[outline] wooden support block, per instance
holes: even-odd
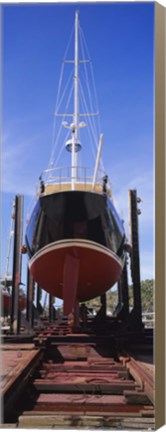
[[[154,406],[155,400],[155,391],[153,387],[147,383],[145,381],[144,390],[146,393],[148,397]]]
[[[142,417],[147,417],[147,418],[151,417],[154,418],[155,412],[154,408],[153,410],[149,410],[145,409],[146,410],[142,410],[140,413]]]
[[[53,408],[59,411],[58,407],[60,404],[60,409],[63,409],[69,406],[71,409],[77,405],[82,407],[80,408],[83,409],[85,405],[88,406],[96,406],[99,410],[106,406],[110,407],[110,405],[115,407],[115,405],[125,405],[125,400],[124,396],[120,395],[100,395],[100,396],[92,394],[74,394],[74,397],[70,392],[69,394],[65,393],[66,394],[60,393],[40,393],[39,397],[38,397],[36,405],[36,410],[41,406],[48,410],[49,407]]]
[[[148,404],[152,404],[145,393],[140,391],[141,392],[136,391],[124,390],[123,395],[124,395],[126,400],[128,404],[144,404],[142,405]]]
[[[118,416],[114,417],[110,416],[106,417],[100,416],[86,415],[82,416],[76,415],[40,415],[30,416],[22,415],[19,419],[19,428],[64,428],[70,428],[79,429],[83,427],[88,428],[116,428],[121,429],[125,428],[129,429],[133,429],[133,421],[134,423],[134,428],[142,430],[152,428],[150,429],[154,429],[154,423],[153,419],[149,419],[137,417],[135,418],[129,416],[124,418]]]
[[[35,347],[34,343],[22,343],[20,344],[0,344],[0,349],[1,353],[3,351],[11,351],[11,350],[15,351],[20,350],[18,351],[23,350],[31,350],[35,349]]]
[[[122,394],[126,390],[135,390],[135,384],[134,382],[130,382],[126,383],[124,379],[124,382],[117,382],[105,384],[103,383],[85,383],[85,380],[83,376],[83,380],[82,382],[81,377],[70,383],[58,383],[47,380],[38,379],[34,381],[34,385],[37,390],[41,392],[60,392],[77,393],[84,392],[86,393],[91,392],[95,393],[116,394]]]
[[[118,410],[114,412],[109,409],[108,411],[104,412],[102,412],[102,417],[109,417],[107,418],[114,417],[128,417],[130,416],[131,418],[140,417],[141,419],[141,413],[139,412],[132,412],[118,411]],[[63,416],[65,415],[69,415],[69,412],[65,411],[66,410],[60,411],[62,410],[58,411],[57,415],[56,412],[54,410],[50,411],[39,411],[36,410],[32,412],[30,411],[24,411],[23,416],[46,416],[59,415]],[[92,411],[88,412],[87,407],[86,410],[84,409],[77,410],[77,416],[83,416],[87,415],[94,416],[98,416],[101,414],[97,411]],[[73,413],[75,414],[74,410],[72,414],[72,412],[70,412],[70,415],[73,415]]]

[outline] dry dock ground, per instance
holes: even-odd
[[[30,343],[5,343],[1,345],[1,395],[3,402],[4,417],[2,421],[1,427],[28,428],[52,428],[57,429],[62,428],[80,428],[123,429],[130,430],[139,429],[155,429],[154,394],[154,367],[150,356],[145,353],[128,353],[113,349],[109,345],[110,341],[102,346],[101,340],[95,342],[95,336],[92,341],[87,335],[74,334],[74,340],[71,335],[66,332],[63,337],[58,338],[57,331],[49,330],[43,337],[41,333]]]

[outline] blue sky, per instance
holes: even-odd
[[[128,235],[128,188],[135,188],[142,199],[141,207],[142,213],[139,219],[141,262],[141,279],[154,278],[154,117],[154,3],[147,3],[125,3],[79,4],[80,20],[92,59],[101,119],[101,131],[104,135],[103,162],[112,184],[115,203],[120,215],[125,221],[126,231]],[[5,273],[11,211],[11,203],[16,193],[24,194],[24,221],[26,218],[26,213],[35,192],[35,184],[42,170],[46,168],[50,157],[52,142],[52,130],[57,89],[61,64],[74,21],[75,11],[78,5],[74,4],[45,4],[9,5],[2,6],[2,77],[3,93],[2,102],[3,106],[2,119],[2,206],[3,213],[2,224],[2,254],[1,273]],[[26,257],[23,261],[23,281],[25,282]]]

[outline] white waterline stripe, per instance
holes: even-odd
[[[60,249],[66,247],[66,248],[71,247],[81,247],[95,250],[96,251],[101,252],[109,256],[109,257],[113,257],[122,268],[122,263],[120,258],[112,251],[103,246],[98,245],[94,242],[90,242],[86,240],[82,240],[78,239],[79,240],[63,240],[58,242],[52,243],[46,246],[39,251],[30,259],[29,263],[29,267],[31,267],[34,262],[40,257],[47,253],[51,252],[51,251]]]

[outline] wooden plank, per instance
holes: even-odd
[[[140,391],[141,392],[125,390],[123,393],[125,397],[128,404],[143,404],[143,405],[147,404],[151,405],[151,403],[149,399],[145,393]]]
[[[40,393],[40,394],[37,400],[37,404],[38,406],[41,402],[46,408],[47,403],[49,406],[53,404],[57,406],[61,404],[62,405],[66,404],[71,405],[81,404],[85,403],[89,405],[93,404],[97,404],[99,407],[107,404],[111,405],[112,404],[126,404],[125,397],[122,395],[100,395],[100,397],[97,395],[92,394],[88,395],[84,394],[58,394],[50,393],[48,394],[44,393]]]
[[[27,343],[13,344],[9,344],[5,343],[7,344],[0,344],[0,350],[2,354],[2,351],[6,351],[10,350],[8,351],[15,350],[13,351],[22,350],[30,350],[35,349],[35,344],[33,343]]]
[[[146,410],[141,410],[140,413],[142,417],[152,417],[153,418],[155,414],[155,410],[154,409],[150,411],[151,410],[144,409]]]
[[[6,420],[7,420],[10,412],[11,412],[16,401],[23,392],[30,374],[33,372],[36,367],[36,366],[41,359],[44,353],[40,350],[38,350],[33,352],[29,352],[30,355],[28,361],[17,375],[14,375],[9,383],[4,387],[2,392],[3,396],[3,400],[4,410],[3,415]]]
[[[119,410],[115,411],[115,412],[109,409],[108,411],[104,412],[102,412],[102,417],[127,417],[142,417],[141,410],[140,412],[134,411],[133,412],[119,411],[121,407],[119,405]],[[25,416],[46,416],[57,415],[55,411],[53,410],[51,411],[47,410],[38,411],[40,410],[33,410],[33,412],[31,411],[24,411],[22,415]],[[78,410],[77,411],[77,415],[80,416],[90,415],[93,416],[98,416],[101,414],[97,411],[92,411],[88,412],[87,408],[85,414],[85,410],[80,410],[82,409]],[[58,410],[58,415],[64,416],[65,415],[72,415],[72,410],[70,413],[66,411]],[[148,416],[147,414],[147,417],[150,417],[150,415]],[[151,416],[152,418],[154,417],[152,416]]]
[[[89,382],[93,381],[107,383],[111,382],[112,383],[116,382],[118,383],[122,383],[122,382],[127,384],[131,382],[134,383],[132,380],[124,379],[124,375],[122,379],[120,378],[118,373],[116,372],[109,372],[111,373],[104,372],[100,373],[102,372],[95,373],[94,371],[89,371],[87,374],[86,371],[74,371],[53,372],[48,370],[46,371],[40,370],[40,377],[46,381],[53,381],[57,383],[60,382],[65,382],[67,381],[72,382],[76,379],[80,378],[81,383],[83,379],[85,382]],[[40,378],[36,380],[40,383]]]
[[[129,362],[128,367],[128,368],[131,374],[137,382],[142,388],[152,403],[154,404],[155,395],[154,386],[154,379],[153,368],[150,368],[146,367],[145,369],[144,362],[142,365],[140,362],[136,362],[136,361],[132,359],[131,362],[131,366]]]
[[[107,403],[89,403],[85,398],[79,402],[74,400],[72,404],[68,403],[54,404],[44,403],[38,403],[34,406],[32,411],[28,412],[32,415],[39,414],[37,415],[50,414],[73,414],[86,415],[84,414],[95,415],[104,415],[102,416],[110,415],[116,416],[118,415],[123,417],[126,416],[138,416],[142,417],[141,412],[142,405],[127,405],[123,403],[119,403],[113,402],[109,404]],[[148,414],[143,416],[145,417],[149,417],[149,414]]]
[[[45,189],[45,194],[47,195],[51,194],[55,192],[64,191],[70,191],[71,189],[71,183],[64,182],[59,181],[59,184],[58,182],[54,184],[46,184]],[[83,190],[92,191],[92,183],[83,182],[81,183],[76,183],[76,190],[81,191]],[[99,193],[102,193],[102,185],[100,184],[96,184],[95,187],[95,191]]]
[[[110,371],[95,370],[77,369],[78,370],[72,369],[58,369],[60,370],[50,368],[50,370],[48,369],[40,369],[40,376],[45,379],[51,379],[55,377],[60,373],[63,374],[68,374],[68,376],[75,376],[79,374],[80,377],[85,376],[88,380],[90,376],[94,377],[103,378],[104,381],[107,377],[109,382],[111,379],[115,380],[115,379],[120,381],[122,379],[128,381],[129,379],[128,372],[124,372]]]
[[[3,373],[4,375],[1,380],[2,381],[1,386],[2,387],[0,393],[1,397],[4,396],[14,383],[32,362],[34,362],[38,359],[40,354],[40,350],[36,350],[26,351],[21,352],[18,350],[14,352],[15,356],[13,355],[13,351],[5,351],[2,353],[2,357]]]
[[[24,415],[19,417],[19,428],[46,428],[50,427],[55,428],[67,428],[65,427],[79,428],[83,427],[90,428],[114,427],[119,428],[129,428],[133,429],[133,421],[134,423],[134,429],[141,429],[141,430],[145,429],[154,428],[154,423],[153,419],[149,420],[149,418],[142,419],[139,417],[134,418],[132,417],[122,418],[118,416],[116,417],[108,416],[110,417],[97,416],[93,416],[85,415],[80,417],[79,415],[68,415],[66,416],[62,415],[30,416],[26,416]]]
[[[106,384],[102,383],[87,383],[81,382],[81,378],[77,378],[79,379],[75,379],[75,382],[67,383],[63,382],[61,383],[51,382],[47,380],[35,380],[34,383],[35,388],[39,391],[48,392],[53,392],[51,391],[60,392],[71,392],[75,393],[82,392],[93,392],[98,393],[102,392],[106,394],[121,394],[126,390],[132,389],[133,391],[135,388],[135,383],[131,382],[126,383],[125,381],[120,383],[118,382],[110,383]]]
[[[71,361],[73,362],[65,362],[61,364],[47,364],[43,363],[43,366],[42,364],[43,369],[49,369],[49,371],[67,371],[71,370],[77,371],[75,370],[82,371],[80,370],[86,371],[86,373],[93,371],[99,371],[105,373],[106,371],[111,372],[123,373],[123,372],[128,375],[128,371],[126,371],[126,368],[121,366],[114,366],[96,365],[90,365],[85,361],[79,361],[79,363],[77,362]]]
[[[154,406],[155,400],[155,389],[150,385],[146,382],[145,382],[144,386],[144,390],[146,393],[148,397]]]

